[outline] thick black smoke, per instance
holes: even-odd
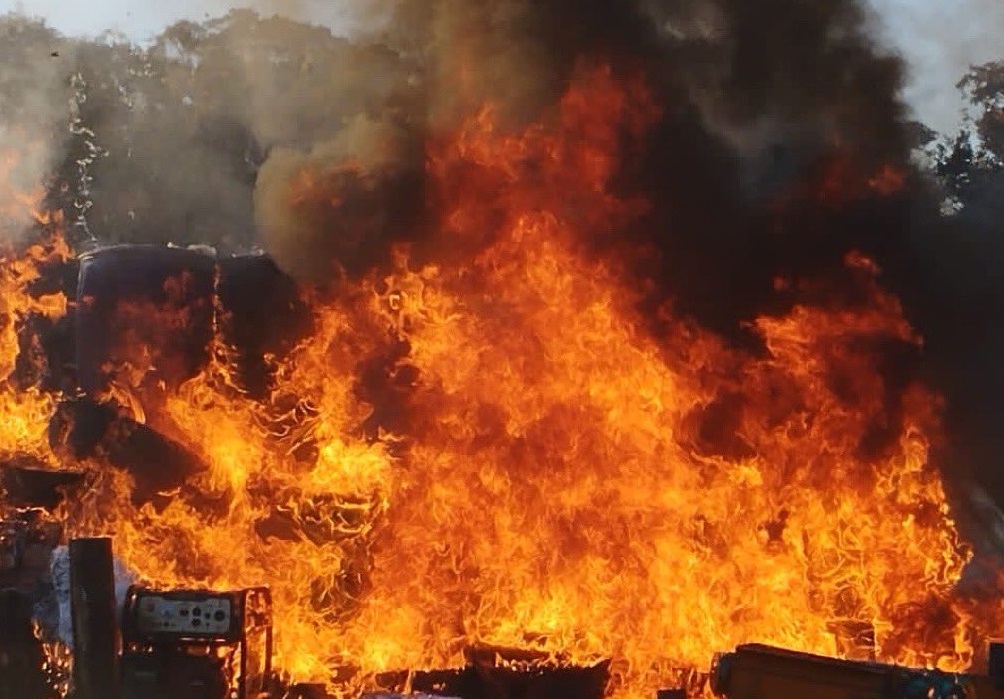
[[[642,73],[666,114],[648,141],[644,157],[625,162],[617,184],[627,193],[640,194],[655,203],[653,215],[625,233],[648,252],[657,249],[658,267],[638,271],[657,280],[663,295],[675,298],[680,308],[721,329],[733,329],[773,299],[775,276],[814,275],[840,264],[847,250],[857,247],[874,253],[899,231],[912,226],[911,206],[904,196],[893,201],[867,196],[829,217],[811,202],[798,207],[799,187],[813,178],[822,179],[834,157],[848,157],[861,180],[888,165],[909,173],[912,132],[898,97],[902,64],[871,42],[869,18],[860,3],[848,0],[807,3],[785,0],[755,3],[727,0],[689,2],[604,0],[404,1],[392,3],[392,19],[375,38],[416,61],[426,112],[411,121],[432,133],[449,128],[483,102],[495,103],[511,126],[545,117],[569,84],[581,57],[607,61],[622,77]],[[622,240],[593,244],[624,246]]]

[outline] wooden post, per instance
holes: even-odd
[[[72,625],[73,629],[75,698],[80,699],[121,699],[121,686],[119,668],[114,571],[111,538],[106,538],[72,539],[69,544]]]

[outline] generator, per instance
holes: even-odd
[[[254,699],[266,690],[271,675],[272,633],[271,597],[268,589],[263,587],[224,592],[193,590],[161,591],[134,586],[127,591],[122,618],[122,655],[121,659],[123,699]]]

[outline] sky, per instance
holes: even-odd
[[[907,60],[911,74],[903,96],[921,121],[942,132],[951,133],[957,129],[964,104],[954,86],[969,66],[1004,58],[1004,0],[869,0],[878,14],[880,34],[883,42]],[[118,30],[138,42],[152,37],[169,24],[180,19],[200,20],[221,14],[233,7],[252,7],[265,14],[279,13],[296,18],[326,24],[340,33],[347,31],[348,23],[346,8],[353,0],[149,0],[0,0],[0,14],[14,10],[45,18],[50,25],[65,34],[93,36],[109,29]]]
[[[250,7],[266,15],[279,14],[323,24],[340,29],[346,27],[348,14],[345,8],[351,5],[352,0],[95,0],[86,3],[80,0],[0,0],[0,14],[15,11],[45,18],[48,24],[66,35],[94,36],[110,29],[122,32],[139,42],[153,37],[170,24],[181,19],[202,20],[212,16],[219,16],[236,7]]]
[[[924,123],[942,132],[954,132],[958,127],[963,100],[954,86],[971,66],[1004,59],[1004,3],[1000,0],[869,0],[878,13],[885,44],[891,44],[907,61],[910,73],[904,96]]]

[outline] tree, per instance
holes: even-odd
[[[1004,229],[1001,217],[1004,200],[1004,61],[973,68],[958,84],[973,106],[974,115],[958,134],[942,141],[934,150],[933,170],[950,205],[948,217],[928,234],[916,236],[912,244],[922,271],[915,274],[925,287],[916,305],[926,316],[920,328],[927,341],[928,354],[947,399],[954,462],[971,465],[978,480],[987,486],[998,504],[1004,503],[1004,470],[1000,469],[1004,446],[1004,434],[1000,429],[1004,417],[1004,329],[999,320],[1004,313]]]

